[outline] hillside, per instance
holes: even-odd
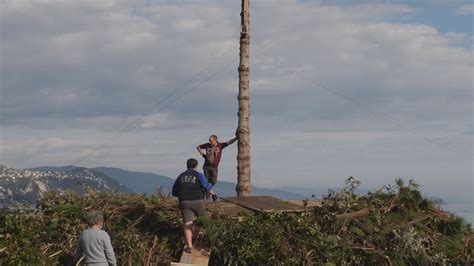
[[[136,193],[141,194],[145,193],[150,194],[154,194],[159,187],[164,194],[164,195],[168,195],[175,180],[166,176],[149,173],[130,171],[118,168],[106,167],[98,167],[94,169],[103,173],[113,178],[122,184],[132,189]],[[268,189],[252,186],[252,195],[258,196],[261,195],[266,195],[284,199],[305,199],[305,196],[300,194],[279,189]],[[235,189],[236,185],[235,183],[223,181],[218,181],[215,187],[220,196],[225,197],[236,195]]]
[[[173,185],[174,180],[169,177],[161,175],[150,173],[131,171],[125,170],[120,168],[106,167],[97,167],[92,169],[99,171],[112,178],[128,187],[133,190],[134,193],[141,194],[145,193],[150,194],[155,194],[158,188],[161,188],[164,194],[169,194]]]
[[[42,171],[16,169],[4,165],[0,165],[0,204],[3,206],[8,206],[14,203],[21,203],[34,204],[38,199],[42,198],[45,193],[51,191],[62,193],[68,190],[83,194],[90,188],[103,192],[116,192],[131,193],[132,191],[115,180],[98,171],[90,169],[77,167],[71,168],[43,168]]]
[[[32,204],[41,197],[45,192],[52,191],[63,192],[67,190],[71,190],[83,194],[86,187],[97,189],[98,191],[110,192],[114,191],[126,193],[147,194],[152,195],[156,193],[158,189],[165,195],[169,195],[174,181],[172,178],[157,174],[125,170],[120,168],[106,167],[87,168],[72,166],[47,166],[25,169],[16,169],[2,166],[2,178],[0,182],[0,204],[8,206],[13,203],[24,202]],[[306,199],[304,195],[279,189],[268,189],[252,186],[252,195],[266,195],[284,199]],[[235,188],[236,184],[231,182],[219,181],[216,186],[216,190],[221,197],[236,196]]]

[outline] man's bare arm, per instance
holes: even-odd
[[[234,143],[234,142],[239,138],[235,137],[234,138],[228,141],[227,144],[230,145]]]
[[[199,146],[197,146],[196,148],[198,151],[200,155],[201,153],[202,158],[203,157],[207,156],[205,154]]]

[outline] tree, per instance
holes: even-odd
[[[241,22],[240,45],[240,59],[238,71],[239,71],[239,93],[237,98],[239,103],[237,136],[239,140],[238,143],[238,153],[237,158],[238,164],[237,168],[238,174],[238,178],[236,190],[238,196],[250,196],[251,192],[251,185],[250,181],[251,177],[250,160],[250,131],[249,120],[250,116],[249,97],[249,46],[250,42],[249,27],[250,22],[249,5],[249,0],[242,0]]]

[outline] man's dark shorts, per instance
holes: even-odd
[[[183,223],[185,224],[189,222],[194,220],[194,216],[198,217],[202,216],[206,216],[207,214],[204,200],[184,200],[179,202],[181,203],[179,204],[183,219]]]
[[[208,178],[209,184],[210,182],[213,186],[214,185],[217,183],[218,169],[214,167],[210,166],[204,166],[203,169],[204,175]]]

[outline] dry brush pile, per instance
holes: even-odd
[[[342,191],[329,193],[322,201],[322,207],[310,208],[308,212],[295,214],[278,212],[243,214],[237,219],[216,212],[210,213],[210,219],[199,219],[198,223],[205,228],[205,241],[212,252],[211,263],[217,265],[337,265],[348,264],[395,265],[472,264],[474,239],[471,227],[460,218],[440,210],[435,203],[422,197],[416,184],[412,182],[406,185],[399,179],[395,187],[390,186],[364,196],[358,196],[353,193],[359,182],[350,177]],[[86,196],[81,196],[71,193],[60,195],[52,193],[44,196],[34,212],[20,209],[14,212],[4,212],[0,214],[0,265],[61,264],[70,264],[78,236],[85,227],[83,218],[88,211],[94,209],[102,210],[106,216],[105,229],[110,234],[119,263],[123,265],[131,261],[135,265],[159,265],[178,260],[183,247],[180,215],[175,200],[160,196],[149,196],[91,193]]]
[[[105,218],[104,229],[110,234],[118,262],[125,262],[131,261],[135,265],[145,265],[160,262],[167,263],[177,258],[182,247],[181,240],[181,218],[176,206],[176,201],[170,198],[151,196],[108,194],[92,192],[85,196],[72,193],[61,195],[54,193],[47,194],[39,203],[35,212],[19,209],[14,212],[5,213],[0,216],[0,245],[3,249],[0,254],[0,265],[17,265],[21,264],[32,265],[72,264],[72,258],[79,234],[87,227],[84,218],[89,210],[103,210]]]
[[[474,237],[471,226],[465,223],[463,219],[442,211],[435,202],[423,198],[416,184],[411,181],[406,186],[401,179],[397,179],[395,187],[389,186],[364,196],[358,196],[353,193],[359,182],[349,177],[344,189],[338,192],[330,191],[322,201],[322,207],[313,208],[311,212],[295,214],[276,212],[266,214],[246,215],[241,222],[230,220],[225,217],[217,218],[203,222],[208,224],[208,238],[213,249],[213,260],[234,265],[448,265],[474,265]]]

